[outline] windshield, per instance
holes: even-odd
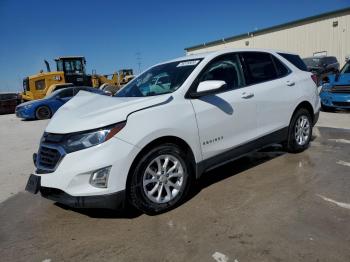
[[[46,98],[51,98],[55,96],[61,91],[63,90],[61,89],[57,90],[54,91],[50,94],[45,97]]]
[[[154,96],[173,92],[181,86],[196,67],[200,63],[201,59],[195,60],[189,60],[173,62],[160,65],[154,67],[145,72],[136,78],[114,95],[117,97],[141,97]]]
[[[68,61],[64,61],[65,72],[68,74],[82,74],[83,72],[83,66],[80,60],[66,60]]]
[[[320,64],[321,59],[319,58],[307,58],[303,59],[303,60],[308,67],[318,67]]]
[[[343,74],[350,73],[350,63],[349,62],[345,64],[340,73]]]

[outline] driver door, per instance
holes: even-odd
[[[257,134],[257,116],[256,104],[251,87],[246,87],[244,76],[238,54],[228,54],[217,58],[210,62],[203,70],[195,82],[197,85],[201,82],[208,80],[218,80],[225,81],[227,85],[224,90],[220,90],[216,93],[199,97],[191,100],[196,116],[203,158],[206,159],[225,153],[229,153],[239,146],[244,144],[256,138]]]

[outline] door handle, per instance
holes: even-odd
[[[254,94],[252,93],[243,92],[241,96],[241,98],[248,99],[254,97]]]
[[[295,84],[295,82],[290,80],[287,80],[286,83],[287,86],[294,86]]]

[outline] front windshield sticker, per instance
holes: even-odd
[[[193,66],[197,65],[200,61],[201,60],[190,60],[192,61],[187,61],[179,63],[177,66],[178,67],[189,66]]]

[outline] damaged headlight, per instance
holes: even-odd
[[[68,136],[64,143],[65,152],[69,153],[87,148],[98,145],[110,139],[122,129],[126,124],[126,122],[120,122],[120,123],[96,130],[76,133]]]

